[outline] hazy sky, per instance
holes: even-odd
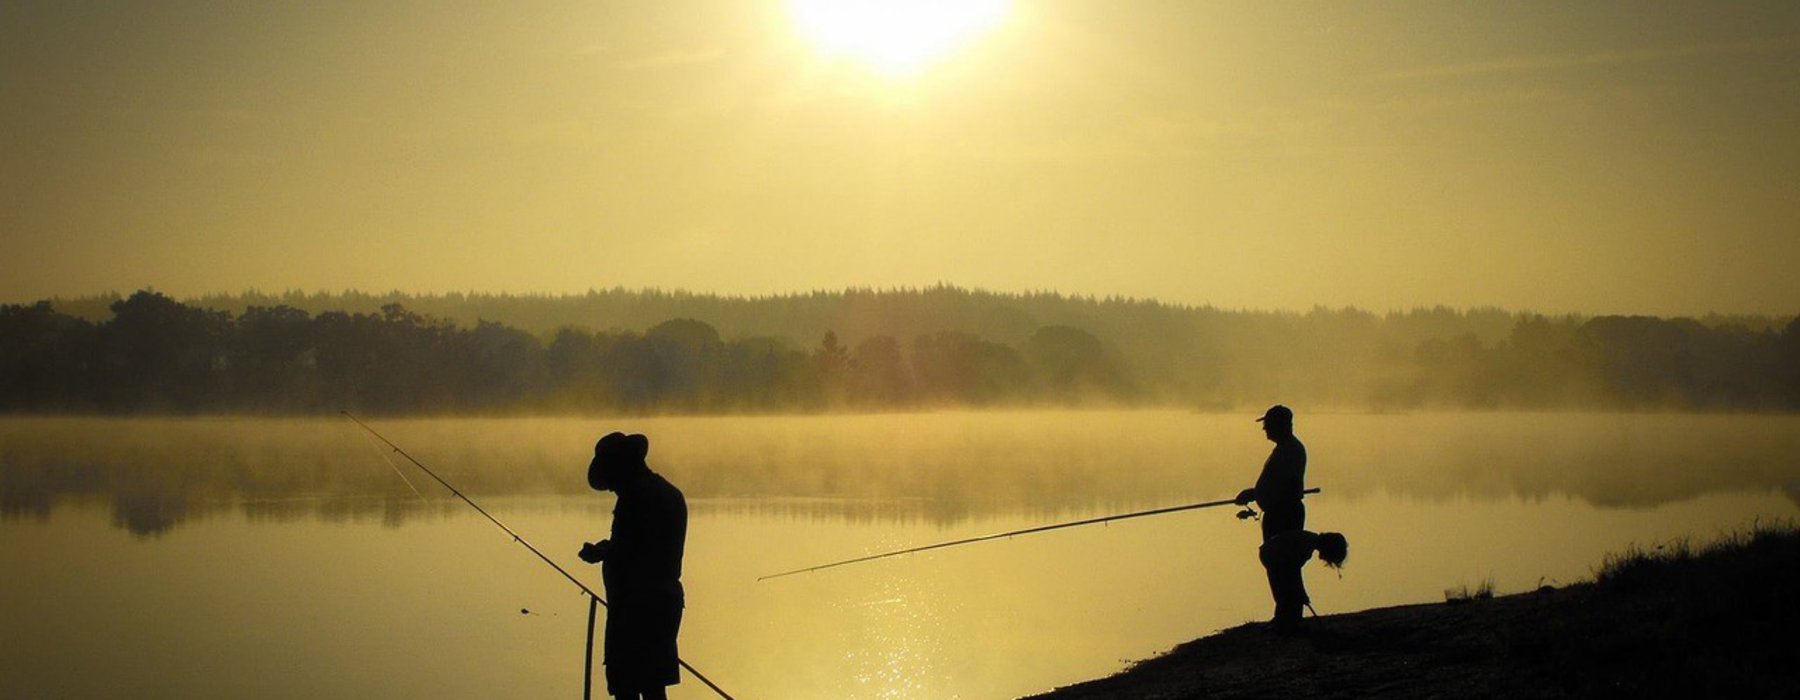
[[[1079,2],[947,3],[982,16],[825,16],[782,2],[31,2],[0,3],[0,302],[151,286],[177,295],[250,289],[572,292],[623,285],[753,294],[863,286],[916,286],[942,282],[1008,291],[1045,290],[1266,309],[1351,304],[1379,310],[1441,303],[1604,313],[1800,312],[1800,2]]]

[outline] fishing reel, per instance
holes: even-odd
[[[1239,511],[1234,515],[1240,520],[1256,520],[1260,521],[1260,513],[1254,509],[1246,506],[1243,510]]]

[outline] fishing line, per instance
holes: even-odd
[[[415,494],[422,503],[429,505],[429,501],[412,482],[398,467],[396,463],[388,456],[368,433],[360,432],[358,434],[364,439],[373,451],[375,451]]]
[[[576,586],[590,598],[588,656],[588,675],[584,683],[584,694],[591,688],[592,629],[598,606],[610,607],[603,598],[532,544],[417,459],[346,410],[339,412],[432,478],[499,528],[515,541],[526,548]],[[710,689],[726,700],[736,699],[694,668],[687,661],[677,658],[678,664]]]

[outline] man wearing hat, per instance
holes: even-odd
[[[1261,527],[1265,550],[1274,541],[1278,542],[1295,537],[1291,533],[1304,532],[1305,509],[1302,501],[1306,463],[1305,446],[1294,436],[1293,413],[1286,405],[1271,406],[1259,420],[1266,436],[1275,446],[1265,463],[1254,487],[1241,491],[1236,500],[1237,505],[1246,505],[1253,501],[1262,509]],[[1276,607],[1273,621],[1278,629],[1293,629],[1301,620],[1302,606],[1307,604],[1304,588],[1297,585],[1299,580],[1298,567],[1293,567],[1292,576],[1278,576],[1278,568],[1270,566],[1269,571],[1270,583],[1276,598]]]
[[[1305,448],[1294,434],[1294,414],[1287,406],[1277,404],[1271,407],[1258,419],[1266,436],[1275,446],[1263,467],[1255,486],[1240,493],[1235,501],[1240,506],[1254,501],[1263,512],[1261,523],[1264,542],[1281,533],[1305,529],[1305,512],[1302,496],[1307,458]]]
[[[610,539],[584,545],[579,555],[585,562],[602,564],[602,575],[609,602],[604,634],[604,660],[608,694],[623,700],[664,700],[667,686],[679,683],[677,636],[684,606],[684,593],[680,580],[688,510],[682,492],[647,466],[648,440],[644,435],[612,433],[598,440],[587,477],[593,489],[617,494]]]

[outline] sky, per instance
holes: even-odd
[[[1384,2],[916,0],[896,7],[878,0],[659,2],[98,2],[12,0],[0,6],[0,302],[154,288],[177,296],[258,289],[571,293],[622,286],[757,295],[852,287],[915,287],[944,283],[995,290],[1129,296],[1234,308],[1492,306],[1560,313],[1797,313],[1800,299],[1800,2]]]

